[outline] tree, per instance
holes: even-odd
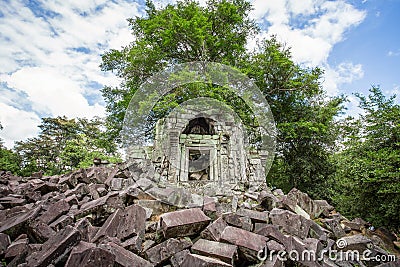
[[[102,91],[107,104],[108,115],[107,119],[110,136],[116,138],[121,130],[123,118],[127,107],[133,95],[143,82],[157,72],[172,64],[194,61],[206,61],[223,63],[234,66],[246,55],[246,45],[248,38],[254,35],[259,30],[254,22],[247,17],[252,6],[244,0],[209,0],[206,7],[201,7],[196,1],[179,1],[174,5],[167,5],[164,9],[157,10],[152,2],[146,1],[146,15],[143,19],[139,17],[128,19],[131,29],[136,40],[121,50],[110,50],[101,57],[103,61],[101,65],[102,70],[115,72],[124,81],[119,88],[104,87]]]
[[[6,148],[3,144],[3,140],[1,138],[0,141],[0,170],[7,171],[9,171],[16,174],[19,169],[19,164],[20,160],[17,154],[15,153],[11,150]],[[0,122],[0,130],[4,129],[3,128],[2,124]]]
[[[358,216],[369,220],[377,226],[386,226],[399,229],[400,225],[400,178],[399,174],[400,170],[400,105],[394,103],[395,95],[386,99],[379,87],[372,87],[367,97],[360,94],[356,94],[360,101],[360,106],[365,113],[357,119],[351,118],[346,118],[346,125],[343,129],[344,136],[343,141],[344,148],[341,152],[336,154],[333,158],[338,167],[337,171],[331,178],[335,185],[333,199],[338,208],[345,214],[354,217]]]
[[[51,175],[58,174],[78,168],[90,166],[95,157],[109,160],[113,162],[118,161],[118,155],[116,152],[116,147],[114,143],[110,143],[107,139],[106,134],[102,128],[103,121],[99,118],[95,118],[91,120],[83,119],[68,119],[65,117],[58,117],[56,118],[43,118],[40,127],[41,131],[38,137],[31,138],[25,141],[17,142],[14,148],[21,159],[21,171],[23,175],[28,175],[39,170],[43,170],[46,174]]]
[[[243,0],[210,0],[204,8],[194,1],[179,1],[174,5],[168,5],[164,8],[158,9],[149,1],[147,2],[146,17],[140,18],[128,19],[134,36],[134,41],[120,50],[110,50],[103,55],[101,68],[105,71],[114,71],[124,82],[117,88],[105,87],[102,91],[107,105],[109,130],[114,138],[118,136],[126,109],[131,98],[145,80],[160,70],[177,63],[196,61],[207,61],[223,63],[237,68],[254,80],[270,104],[279,130],[277,158],[269,176],[269,181],[287,190],[294,186],[309,192],[314,196],[320,196],[324,191],[326,175],[332,172],[332,165],[328,160],[329,150],[333,146],[335,138],[334,117],[342,110],[343,97],[329,99],[323,92],[320,81],[323,72],[318,68],[303,68],[295,64],[291,58],[290,49],[286,48],[273,37],[269,40],[264,40],[252,51],[246,49],[247,42],[260,28],[249,18],[250,4]],[[228,89],[212,85],[189,84],[181,88],[177,88],[158,102],[152,113],[153,122],[167,114],[170,110],[186,100],[200,96],[208,96],[225,102],[237,112],[249,129],[255,126],[248,109],[243,102]]]

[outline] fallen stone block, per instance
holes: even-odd
[[[238,258],[237,250],[237,246],[229,244],[211,241],[204,239],[200,239],[190,248],[193,253],[199,254],[204,256],[216,258],[228,264],[233,265]]]
[[[65,267],[88,266],[96,267],[100,266],[109,267],[113,267],[115,260],[116,256],[109,251],[100,247],[96,247],[96,245],[92,243],[88,243],[81,240],[78,245],[73,248],[65,265]]]
[[[152,211],[152,215],[160,215],[169,212],[172,206],[169,205],[161,202],[162,201],[156,200],[149,200],[141,199],[136,201],[136,204],[145,208],[151,209]]]
[[[61,200],[51,205],[38,219],[45,223],[45,224],[49,224],[59,217],[60,216],[65,214],[69,211],[70,207],[70,206],[67,201],[63,200]]]
[[[118,227],[117,236],[119,239],[124,240],[133,236],[143,236],[145,231],[146,223],[146,210],[142,207],[138,205],[132,205],[125,208],[121,215],[121,222]]]
[[[72,225],[74,220],[73,219],[71,216],[67,215],[61,215],[59,218],[52,222],[49,226],[56,231],[60,231],[59,230],[64,228],[68,225]]]
[[[97,232],[94,237],[89,241],[94,242],[95,242],[99,240],[101,238],[106,236],[113,237],[117,236],[118,230],[118,228],[121,222],[122,211],[118,208],[114,213],[109,216],[102,226]]]
[[[178,252],[171,257],[170,261],[172,266],[174,267],[178,267],[182,266],[182,264],[185,259],[185,258],[190,252],[190,251],[186,249],[179,252]]]
[[[40,211],[41,207],[40,206],[32,209],[28,209],[24,208],[21,212],[20,207],[15,207],[17,208],[15,213],[12,212],[15,208],[11,210],[9,216],[6,216],[9,214],[4,214],[0,217],[5,218],[0,223],[0,232],[3,232],[7,234],[13,239],[14,239],[19,235],[25,231],[25,227],[27,222],[33,220],[37,215]]]
[[[264,236],[260,235],[235,227],[227,226],[224,230],[221,235],[221,240],[238,246],[240,251],[243,255],[248,261],[258,261],[257,255],[259,251],[264,249],[268,240],[268,238]]]
[[[265,211],[263,212],[246,209],[240,209],[235,213],[238,215],[248,217],[252,220],[253,223],[268,223],[269,219],[269,213]]]
[[[342,237],[336,244],[342,246],[338,248],[344,251],[352,250],[356,250],[361,253],[365,252],[364,251],[373,247],[373,245],[372,241],[368,238],[361,234],[357,234],[359,235],[346,236]]]
[[[51,238],[44,243],[39,251],[32,253],[27,259],[27,266],[35,266],[42,267],[47,266],[51,264],[56,264],[64,259],[76,244],[78,244],[80,240],[80,234],[78,230],[72,227],[68,226],[66,228],[57,233]]]
[[[27,228],[27,232],[30,239],[37,243],[43,243],[53,236],[55,232],[52,228],[43,222],[39,220],[36,220],[29,223],[28,222]]]
[[[344,236],[345,236],[345,232],[340,223],[338,219],[324,219],[323,221],[327,229],[331,230],[332,232],[336,238],[340,238]]]
[[[246,217],[240,216],[234,213],[226,213],[228,214],[223,214],[223,218],[226,222],[229,225],[244,229],[244,230],[251,231],[252,231],[253,226],[250,218],[248,217]]]
[[[150,248],[146,251],[145,252],[146,258],[152,263],[156,265],[160,265],[166,261],[171,257],[178,252],[188,248],[192,246],[192,242],[188,239],[179,239],[171,238],[155,246]]]
[[[205,239],[216,241],[220,241],[220,237],[224,229],[228,226],[226,222],[224,221],[222,217],[219,217],[219,218],[206,227],[201,233],[201,237]]]
[[[206,227],[209,223],[211,219],[203,213],[203,211],[199,208],[191,208],[193,209],[188,209],[171,212],[161,215],[160,220],[160,226],[165,238],[173,237],[177,237],[190,236],[198,233]]]
[[[183,267],[192,267],[196,266],[211,267],[224,267],[233,266],[231,265],[216,259],[204,256],[193,254],[187,254],[181,265]]]
[[[7,248],[11,243],[10,237],[6,234],[2,233],[0,233],[0,256],[4,254]]]
[[[9,196],[7,196],[0,198],[0,203],[3,207],[8,208],[12,208],[12,207],[24,205],[26,202],[26,201],[22,196],[18,197],[7,195]]]
[[[115,262],[121,266],[126,267],[134,266],[137,267],[148,267],[155,266],[149,262],[148,261],[116,244],[111,242],[109,242],[105,244],[100,244],[99,247],[103,249],[108,251],[114,255],[115,255]]]
[[[28,249],[28,245],[29,241],[27,238],[21,238],[11,243],[8,247],[5,252],[5,258],[13,258],[20,254],[21,254],[26,250]]]
[[[310,227],[313,221],[307,219],[302,216],[289,211],[275,208],[274,207],[269,214],[272,224],[279,226],[283,231],[289,234],[295,235],[303,239],[307,237],[309,232]]]

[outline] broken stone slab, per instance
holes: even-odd
[[[282,233],[279,231],[279,227],[278,226],[269,224],[270,225],[266,225],[255,232],[258,234],[270,238],[268,239],[272,239],[280,243],[281,244],[285,244],[286,242],[287,237]]]
[[[327,229],[331,230],[334,235],[336,238],[340,238],[346,235],[346,234],[340,223],[338,219],[324,219],[323,221]]]
[[[116,256],[109,251],[100,247],[96,247],[96,245],[92,243],[88,243],[81,240],[78,245],[73,248],[65,265],[65,267],[86,266],[90,266],[97,267],[95,266],[113,267],[115,260]]]
[[[128,267],[132,266],[139,267],[150,267],[154,266],[153,264],[130,251],[129,251],[122,247],[112,242],[109,242],[105,244],[100,244],[99,247],[103,249],[108,251],[114,255],[115,255],[115,262],[120,265],[118,266]]]
[[[178,252],[171,257],[170,261],[172,266],[174,267],[178,267],[182,266],[182,264],[185,258],[190,252],[190,251],[186,249],[179,252]]]
[[[75,223],[75,227],[80,233],[82,242],[83,241],[88,242],[93,239],[96,234],[99,230],[101,228],[93,226],[92,226],[88,218],[84,218],[79,220]]]
[[[226,222],[229,225],[244,229],[244,230],[251,231],[252,231],[253,226],[250,218],[237,215],[236,213],[226,213],[228,214],[223,214],[223,218]]]
[[[121,221],[118,227],[117,236],[119,239],[124,240],[133,236],[144,236],[145,229],[146,225],[146,210],[142,207],[138,205],[132,205],[125,208],[121,215]]]
[[[7,234],[12,238],[16,238],[19,235],[25,231],[25,227],[27,222],[33,220],[41,210],[41,206],[32,209],[28,209],[24,208],[23,211],[16,212],[10,214],[10,217],[6,216],[6,214],[3,215],[5,219],[0,222],[0,232],[3,232]],[[20,207],[15,207],[18,208]]]
[[[146,251],[145,252],[146,258],[152,263],[156,265],[160,265],[166,261],[171,257],[178,252],[188,248],[194,244],[189,240],[191,239],[184,239],[186,238],[180,239],[171,238],[155,246],[150,248]]]
[[[244,209],[240,208],[242,209],[237,210],[236,214],[241,216],[248,217],[252,220],[253,223],[268,223],[269,219],[269,213],[266,211],[262,212],[248,209]]]
[[[26,202],[26,200],[21,196],[18,197],[9,195],[1,198],[0,199],[0,204],[6,208],[12,208],[12,207],[24,205]]]
[[[89,214],[95,212],[100,211],[105,208],[104,207],[110,195],[107,195],[94,200],[93,200],[81,205],[79,212],[75,215],[79,218],[83,217]]]
[[[146,200],[142,199],[144,200],[139,200],[135,201],[135,203],[142,207],[147,208],[152,210],[152,214],[157,216],[170,211],[172,206],[161,202],[162,201],[156,200]]]
[[[198,233],[202,231],[209,223],[211,219],[203,213],[203,211],[199,208],[194,208],[190,209],[187,209],[166,213],[160,216],[160,228],[165,238],[173,237],[177,237],[190,236]]]
[[[221,235],[221,240],[235,245],[239,247],[239,249],[246,259],[250,261],[258,261],[257,255],[259,251],[264,249],[268,240],[268,238],[264,236],[260,235],[238,228],[230,226],[227,226],[224,230]]]
[[[205,239],[216,241],[220,241],[220,238],[223,231],[228,225],[223,219],[224,218],[220,217],[219,218],[207,226],[201,233],[201,237]]]
[[[204,256],[188,253],[185,257],[181,265],[183,267],[192,267],[196,266],[213,267],[224,267],[233,266],[231,265],[216,259]]]
[[[41,193],[41,195],[43,195],[47,194],[51,192],[58,191],[58,185],[54,183],[49,182],[45,182],[43,183],[38,185],[34,187],[33,191],[37,191]]]
[[[11,243],[10,237],[6,234],[2,233],[0,233],[0,256],[4,254],[7,248]]]
[[[33,266],[44,267],[52,264],[56,264],[66,258],[66,257],[73,247],[80,242],[80,234],[78,230],[68,225],[66,228],[57,233],[43,244],[40,250],[31,254],[27,259],[27,266]]]
[[[290,211],[275,208],[270,211],[269,216],[271,220],[272,224],[279,226],[283,231],[289,234],[295,235],[303,239],[307,237],[309,232],[310,227],[313,221],[307,219],[300,215],[294,213]]]
[[[70,206],[67,201],[63,200],[61,200],[51,205],[42,215],[38,217],[38,219],[46,224],[49,224],[55,220],[60,216],[65,214],[69,211],[70,207]]]
[[[338,248],[343,250],[344,251],[352,250],[356,250],[361,253],[362,253],[366,250],[372,248],[373,246],[372,240],[361,234],[357,234],[359,235],[346,236],[342,237],[337,243],[337,245],[339,244],[340,246],[340,243],[342,247],[338,247]]]
[[[276,252],[281,251],[285,251],[285,246],[280,243],[272,239],[268,241],[267,244],[268,251],[272,251]]]
[[[295,188],[293,188],[282,200],[283,204],[287,207],[292,211],[297,213],[300,212],[305,211],[310,217],[312,219],[318,218],[322,213],[329,214],[329,210],[333,210],[333,207],[329,205],[326,201],[320,201],[322,200],[316,201],[312,200],[308,195]]]
[[[29,223],[28,222],[27,228],[27,232],[30,239],[37,243],[43,243],[53,236],[55,232],[50,226],[39,220],[36,220]]]
[[[190,248],[193,253],[199,254],[204,256],[216,258],[228,264],[233,265],[238,258],[237,250],[237,246],[229,244],[219,242],[211,241],[204,239],[200,239]]]
[[[131,251],[135,253],[140,253],[142,249],[142,239],[144,239],[140,236],[135,236],[128,239],[121,243],[121,245],[122,247]]]
[[[59,230],[64,228],[68,225],[72,225],[74,220],[72,217],[73,216],[65,215],[61,215],[59,218],[52,222],[49,226],[56,231],[60,231]]]
[[[205,214],[212,217],[216,215],[217,211],[216,204],[218,201],[216,198],[207,196],[204,196],[203,201],[203,205],[202,209]]]
[[[110,215],[96,234],[90,242],[95,242],[101,238],[106,236],[113,237],[117,237],[123,241],[129,238],[134,236],[138,236],[143,237],[145,232],[146,212],[143,207],[136,205],[132,205],[124,209],[124,211],[117,209],[114,213]]]
[[[318,243],[320,241],[313,238],[313,241],[309,241],[305,242],[305,241],[295,236],[288,236],[284,245],[288,253],[293,253],[295,262],[300,263],[305,266],[314,267],[319,267],[322,265],[317,261],[320,256],[318,253],[317,248],[320,246],[314,244],[314,241]]]
[[[28,245],[29,241],[28,238],[21,238],[11,243],[8,247],[5,252],[5,258],[13,258],[20,254],[21,254],[26,250],[28,249]]]
[[[101,238],[106,236],[113,237],[117,236],[118,228],[121,221],[122,211],[118,209],[112,214],[111,214],[103,224],[101,228],[97,231],[96,235],[91,239],[90,240],[91,242],[95,242],[99,240]]]

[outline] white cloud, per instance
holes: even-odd
[[[120,81],[110,73],[101,73],[99,67],[101,60],[100,55],[110,48],[118,49],[133,40],[126,19],[140,15],[138,3],[127,0],[108,1],[104,0],[79,0],[63,1],[45,0],[30,2],[15,0],[0,3],[0,10],[3,15],[0,19],[0,34],[2,67],[0,71],[0,90],[6,92],[0,96],[1,115],[4,129],[2,134],[17,141],[29,135],[27,129],[31,129],[31,134],[36,133],[36,128],[32,127],[33,123],[39,123],[39,116],[47,115],[52,116],[66,115],[70,117],[104,115],[104,108],[100,102],[93,103],[93,99],[102,99],[99,90],[89,85],[94,82],[100,85],[117,85]],[[264,38],[276,33],[279,39],[292,47],[292,54],[295,61],[301,64],[326,67],[327,71],[325,86],[330,93],[336,93],[340,85],[358,77],[362,69],[357,64],[329,66],[327,60],[334,45],[343,40],[347,31],[361,22],[365,16],[365,12],[358,10],[344,0],[277,0],[271,1],[253,0],[254,10],[251,15],[259,22],[267,22],[268,28],[259,35]],[[39,5],[35,12],[26,5]],[[10,124],[9,117],[20,116]],[[156,2],[163,5],[175,1]],[[342,68],[350,71],[350,76]],[[17,98],[25,95],[26,99]],[[7,124],[2,119],[7,118]]]
[[[354,64],[350,62],[342,62],[338,66],[332,67],[328,65],[325,66],[325,76],[324,87],[327,91],[328,95],[333,96],[337,95],[340,90],[340,86],[347,83],[350,83],[356,80],[360,79],[364,76],[364,72],[361,64]]]
[[[0,71],[0,89],[3,93],[0,97],[0,121],[5,129],[1,133],[7,144],[12,144],[12,140],[20,140],[33,135],[37,132],[36,126],[40,121],[39,116],[53,116],[84,117],[103,116],[105,112],[98,86],[107,85],[115,86],[121,81],[110,73],[101,73],[99,66],[101,59],[100,55],[110,48],[118,49],[128,44],[132,39],[126,18],[140,16],[137,3],[123,0],[111,1],[101,0],[79,1],[62,1],[44,0],[36,2],[19,1],[0,2],[0,8],[2,15],[0,19],[0,34],[2,67]],[[34,10],[27,5],[38,5]],[[23,95],[27,99],[20,99]],[[12,116],[14,121],[10,122]],[[93,87],[94,82],[97,86]]]
[[[350,4],[343,0],[336,0],[332,1],[322,0],[308,0],[304,1],[292,0],[266,1],[264,0],[256,0],[253,2],[255,8],[252,13],[252,17],[260,22],[268,22],[270,25],[265,31],[261,32],[259,38],[265,38],[275,34],[279,41],[283,42],[291,47],[292,55],[295,62],[307,66],[318,66],[322,67],[326,70],[325,81],[323,85],[330,95],[337,93],[341,85],[352,81],[360,77],[362,70],[361,66],[357,64],[347,63],[343,63],[336,67],[333,67],[328,64],[328,58],[334,46],[338,43],[345,39],[345,35],[348,30],[356,26],[362,22],[366,15],[366,11],[360,11]],[[340,70],[347,67],[351,72],[353,76],[350,77],[347,72]],[[250,46],[254,46],[256,41],[252,41]]]
[[[4,145],[9,148],[10,148],[14,145],[14,141],[21,140],[28,138],[33,137],[38,133],[38,129],[37,125],[40,123],[40,119],[35,113],[26,111],[19,109],[13,107],[0,102],[0,121],[4,129],[0,131],[0,138],[4,140]]]

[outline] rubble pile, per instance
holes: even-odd
[[[146,164],[138,164],[132,167],[124,164],[113,166],[102,166],[78,170],[62,176],[42,176],[41,172],[31,177],[19,177],[0,171],[0,256],[2,264],[8,266],[171,266],[274,266],[400,266],[400,261],[388,260],[390,255],[399,255],[398,240],[390,233],[382,229],[370,230],[367,222],[361,219],[347,220],[325,201],[312,199],[306,194],[294,188],[286,195],[280,190],[271,190],[265,186],[253,191],[237,190],[230,195],[210,196],[191,193],[183,188],[154,183],[154,172],[147,169]],[[367,249],[369,259],[377,256],[387,261],[340,257],[332,257],[333,252],[359,252],[361,257]],[[310,258],[302,257],[302,254],[314,254]]]

